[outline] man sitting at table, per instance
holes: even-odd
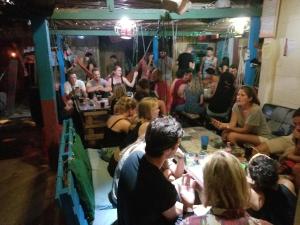
[[[184,194],[180,195],[185,203],[185,205],[177,201],[178,196],[175,187],[163,174],[160,169],[166,160],[174,156],[179,145],[180,139],[183,135],[183,130],[178,122],[173,117],[165,117],[156,119],[150,123],[147,129],[145,137],[146,144],[145,149],[145,154],[141,159],[135,154],[131,154],[127,159],[124,164],[120,174],[119,184],[117,193],[118,197],[117,207],[118,211],[118,224],[121,225],[161,225],[174,224],[178,216],[182,214],[184,209],[191,205]]]
[[[65,95],[63,96],[63,100],[65,104],[65,110],[67,111],[71,111],[73,107],[73,103],[72,98],[76,96],[79,97],[87,97],[86,89],[85,85],[83,81],[77,79],[77,75],[72,71],[71,70],[68,74],[68,82],[67,80],[64,84],[64,91]]]
[[[94,68],[92,71],[93,75],[93,79],[89,80],[87,83],[86,88],[88,93],[92,96],[95,94],[99,94],[103,96],[107,97],[112,90],[111,88],[106,80],[101,78],[100,71],[98,68]]]

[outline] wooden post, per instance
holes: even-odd
[[[41,107],[43,118],[43,138],[43,148],[45,153],[50,157],[56,153],[51,150],[58,150],[60,133],[60,127],[58,123],[56,104],[55,84],[54,79],[53,73],[50,61],[50,57],[52,57],[50,47],[49,32],[48,27],[47,20],[43,18],[34,18],[30,21],[32,21],[33,34],[33,38],[35,46],[35,50],[37,67],[37,74],[39,83],[39,87],[41,102]]]

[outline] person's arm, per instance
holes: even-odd
[[[147,128],[149,124],[149,122],[144,122],[140,127],[138,131],[138,137],[140,137],[146,133]]]
[[[184,98],[185,94],[184,96],[184,91],[187,86],[187,84],[181,84],[177,91],[177,95],[182,98]]]
[[[237,121],[238,121],[237,114],[234,112],[232,112],[230,122],[228,123],[223,123],[215,119],[213,119],[211,120],[213,125],[214,126],[218,129],[223,130],[227,129],[228,130],[231,126],[231,128],[236,127]]]
[[[203,59],[206,57],[202,57],[200,66],[199,71],[199,72],[200,79],[203,72],[203,65],[205,60]]]
[[[176,219],[177,216],[178,218],[178,216],[183,214],[184,210],[184,205],[182,203],[178,202],[176,202],[174,206],[164,211],[162,214],[166,219],[170,221]]]
[[[75,61],[86,74],[91,80],[93,78],[93,74],[82,64],[81,60],[77,57],[76,57]]]
[[[296,151],[291,151],[293,152],[288,153],[286,157],[286,159],[293,161],[296,163],[300,163],[300,156],[296,155],[295,152]]]
[[[257,211],[261,209],[264,203],[264,197],[263,195],[258,193],[251,188],[250,189],[250,193],[249,206],[247,206],[255,211]]]
[[[200,100],[199,104],[202,105],[204,104],[204,95],[202,93],[200,96]]]
[[[138,72],[136,71],[135,70],[134,75],[132,80],[130,83],[126,77],[123,77],[123,80],[126,85],[130,87],[134,87],[136,81],[137,75],[138,77]]]
[[[282,184],[283,185],[291,192],[296,196],[295,187],[293,183],[288,179],[281,177],[279,177],[278,184]]]

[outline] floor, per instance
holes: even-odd
[[[50,225],[59,224],[63,225],[64,223],[60,217],[59,211],[56,206],[54,198],[55,190],[55,180],[56,174],[54,170],[49,168],[47,158],[41,150],[41,129],[37,127],[28,115],[22,116],[14,116],[13,119],[0,119],[0,169],[1,173],[0,180],[0,225]]]

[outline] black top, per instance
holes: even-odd
[[[140,163],[141,158],[143,157],[144,153],[140,151],[136,151],[132,153],[131,153],[125,162],[120,173],[119,181],[118,186],[117,193],[117,197],[118,201],[117,202],[118,224],[119,225],[134,225],[132,221],[135,215],[135,213],[133,209],[132,198],[133,200],[133,191],[136,183],[137,173]]]
[[[253,217],[266,220],[275,225],[293,225],[293,223],[295,212],[297,198],[285,185],[279,184],[277,190],[269,190],[264,193],[265,197],[265,201],[263,207],[258,211],[250,211],[250,213]]]
[[[120,146],[120,144],[122,144],[127,134],[126,132],[117,132],[112,130],[112,129],[119,121],[124,120],[128,120],[124,118],[121,118],[116,121],[115,122],[109,129],[109,127],[105,127],[104,130],[104,138],[102,143],[102,147],[109,147]]]
[[[232,74],[225,72],[220,77],[215,93],[211,99],[210,99],[208,107],[209,110],[215,113],[223,113],[227,112],[232,105],[233,99],[235,92],[234,82],[234,78]]]
[[[139,121],[134,128],[129,131],[124,139],[123,143],[120,145],[120,149],[122,150],[128,146],[133,143],[138,139],[138,135],[139,129],[142,124],[142,123],[143,122]]]
[[[118,189],[118,219],[119,225],[159,225],[165,225],[174,224],[175,221],[168,221],[163,217],[162,213],[168,209],[172,208],[175,204],[177,200],[177,193],[174,185],[172,185],[158,168],[146,160],[145,156],[141,159],[137,159],[137,155],[131,155],[125,162],[121,171]],[[124,218],[131,220],[124,223]],[[137,166],[135,171],[133,170],[134,166]],[[127,204],[123,204],[126,198]],[[126,212],[127,216],[123,216]],[[127,200],[133,199],[130,201]]]

